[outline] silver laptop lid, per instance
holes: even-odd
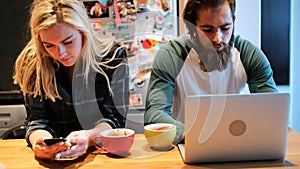
[[[184,161],[188,163],[209,162],[235,161],[254,160],[282,159],[285,155],[288,129],[288,122],[290,97],[289,93],[266,93],[262,94],[248,94],[244,95],[238,94],[206,96],[187,96],[185,104],[185,125],[186,129]]]

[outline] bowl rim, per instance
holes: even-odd
[[[159,132],[166,131],[171,131],[176,129],[176,125],[171,123],[151,123],[153,124],[149,124],[145,126],[144,125],[144,130],[153,131]],[[167,126],[165,125],[170,126],[172,127],[170,129],[158,130],[157,130],[150,127],[156,126],[160,127],[161,126]]]
[[[127,128],[114,128],[112,129],[108,129],[100,132],[99,136],[107,138],[126,138],[131,136],[135,134],[135,131],[131,129]],[[130,132],[131,133],[127,135],[117,136],[111,136],[107,135],[112,131],[116,131],[114,130],[125,130]]]

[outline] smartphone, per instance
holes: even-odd
[[[60,137],[58,138],[54,138],[44,139],[45,144],[48,146],[52,145],[59,142],[65,142],[66,140],[66,138]]]

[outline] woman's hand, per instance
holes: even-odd
[[[95,136],[98,136],[100,132],[109,129],[111,129],[111,127],[108,123],[104,122],[100,122],[95,128],[88,130],[83,130],[71,132],[66,138],[71,144],[71,147],[65,151],[61,152],[61,157],[64,158],[72,158],[83,155],[86,153],[89,147],[94,145],[94,142]]]
[[[76,131],[72,132],[68,135],[66,139],[71,143],[71,145],[67,150],[60,152],[61,154],[61,158],[72,158],[80,156],[85,154],[90,145],[92,145],[92,141],[87,131],[85,130],[79,130],[81,131]]]
[[[46,138],[40,137],[42,138],[37,138],[32,145],[32,149],[34,153],[38,158],[47,159],[55,159],[57,153],[63,151],[67,150],[69,146],[70,146],[68,142],[59,142],[54,144],[50,146],[48,146],[44,143],[44,139]]]
[[[55,159],[57,153],[62,151],[67,150],[70,145],[70,144],[68,141],[64,142],[59,142],[50,146],[47,146],[44,141],[44,139],[48,138],[52,138],[52,136],[48,131],[44,130],[40,129],[42,130],[37,130],[31,133],[29,137],[30,142],[32,146],[32,149],[36,157],[44,159]]]

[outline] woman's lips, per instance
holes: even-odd
[[[70,57],[66,57],[68,58],[64,58],[60,60],[62,61],[65,62],[63,61],[68,61],[72,58]]]

